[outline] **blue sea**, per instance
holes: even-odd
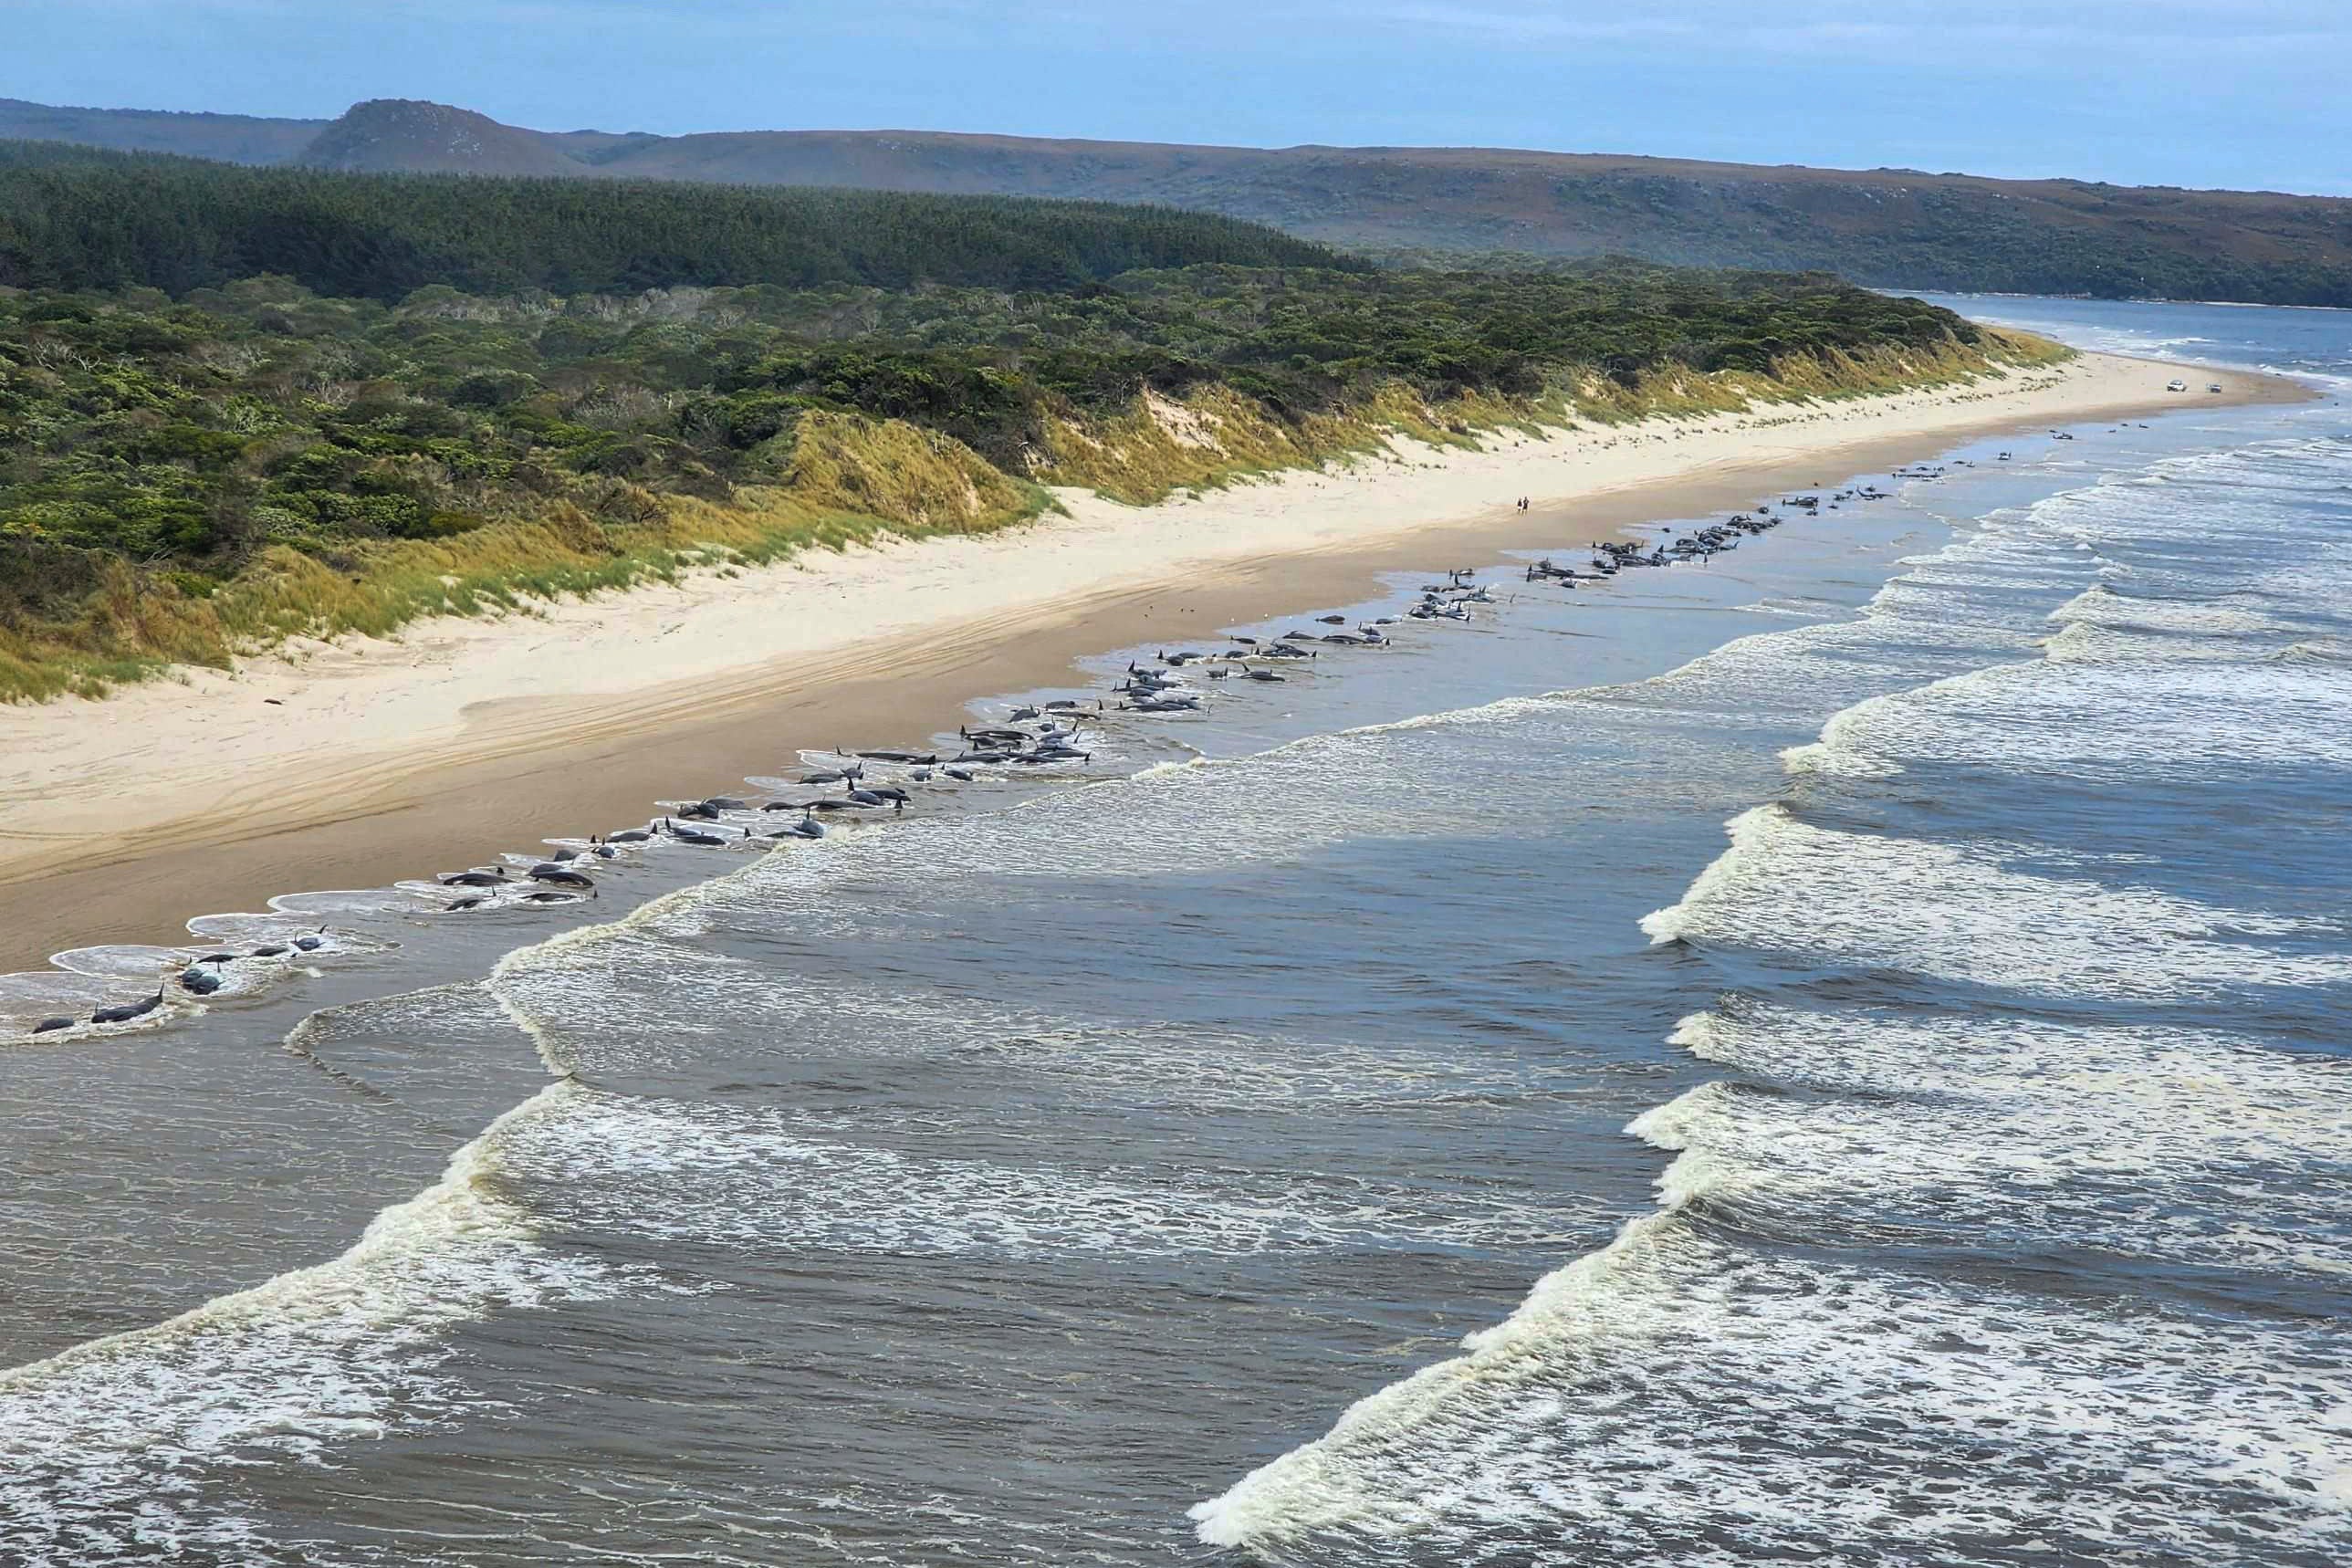
[[[916,805],[804,844],[640,845],[589,866],[599,899],[454,911],[430,878],[198,920],[185,949],[87,948],[0,989],[0,1563],[14,1564],[1370,1564],[2308,1565],[2352,1562],[2352,315],[1996,298],[1938,301],[2091,347],[2296,374],[2322,395],[2300,405],[2211,407],[1969,443],[1906,475],[1821,475],[1891,493],[1801,511],[1727,554],[1575,588],[1522,581],[1524,559],[1585,560],[1579,531],[1538,510],[1467,623],[1400,621],[1385,648],[1326,645],[1276,682],[1191,680],[1201,711],[1090,711],[1150,649],[1109,650],[1066,688],[978,703],[975,725],[1054,698],[1084,702],[1085,760],[954,785],[877,762]],[[134,997],[161,966],[310,934],[318,946],[224,965],[224,989],[117,1027],[25,1033],[38,1016]],[[1370,601],[1237,631],[1264,637],[1397,614],[1458,562],[1433,561]],[[773,778],[678,782],[757,799],[834,758],[778,756]]]

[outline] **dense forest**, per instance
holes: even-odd
[[[874,193],[434,175],[351,175],[300,169],[256,169],[176,157],[108,153],[53,142],[0,142],[0,286],[79,289],[157,288],[175,295],[263,274],[286,276],[320,293],[393,301],[433,283],[476,292],[607,293],[683,284],[870,285],[894,289],[932,284],[1041,289],[1068,289],[1135,269],[1208,262],[1344,268],[1369,265],[1259,226],[1213,215],[1105,204]]]
[[[216,658],[255,633],[394,624],[423,610],[498,603],[516,581],[544,590],[625,581],[646,562],[662,571],[682,539],[844,539],[862,529],[999,526],[1045,504],[1038,483],[1088,483],[1139,500],[1235,468],[1316,459],[1397,426],[1467,433],[1465,421],[1620,416],[1654,406],[1663,386],[1738,372],[1748,396],[1839,390],[2016,356],[1950,312],[1811,275],[1706,273],[1613,262],[1514,272],[1373,268],[1236,222],[1134,208],[983,198],[907,197],[228,171],[142,160],[17,166],[0,180],[20,237],[26,193],[77,244],[36,247],[37,286],[0,286],[0,696],[37,695],[136,672],[149,657]],[[278,273],[162,288],[247,252],[219,237],[330,208],[370,244],[303,252],[335,294]],[[1150,395],[1215,404],[1234,438],[1178,473],[1110,462]],[[630,289],[459,289],[449,278],[627,278]],[[320,607],[328,579],[374,593],[371,609]],[[170,199],[111,223],[131,181]],[[391,563],[409,573],[397,595],[373,591]],[[208,605],[203,637],[165,637]],[[459,258],[413,288],[424,256]],[[213,188],[232,193],[227,215],[205,210]],[[751,534],[727,518],[767,507]],[[777,496],[799,509],[779,533]]]

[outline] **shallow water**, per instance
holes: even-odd
[[[274,914],[198,923],[223,945],[327,924],[330,942],[134,1026],[0,1045],[0,1093],[15,1110],[0,1245],[0,1545],[34,1563],[2335,1563],[2352,1549],[2352,1066],[2347,1063],[2352,683],[2352,421],[2339,405],[2223,411],[1963,449],[1973,465],[1783,527],[1727,556],[1573,592],[1483,573],[1501,600],[1472,626],[1404,626],[1389,650],[1333,649],[1277,687],[1220,683],[1210,713],[1091,720],[1093,758],[1061,776],[928,792],[910,818],[762,855],[664,844],[598,867],[594,902],[447,915],[415,888],[289,899]],[[2087,339],[2352,376],[2342,316],[2000,300],[1967,308]],[[131,994],[167,954],[100,949],[0,986],[8,1016]]]

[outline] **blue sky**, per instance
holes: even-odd
[[[1074,4],[1003,0],[0,0],[0,95],[55,102],[330,117],[365,96],[435,98],[542,129],[919,128],[1157,141],[1499,145],[1870,167],[2352,193],[2352,0],[1168,0]]]

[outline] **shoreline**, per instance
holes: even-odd
[[[970,701],[1066,682],[1077,659],[1153,640],[1206,641],[1223,627],[1364,601],[1386,571],[1491,560],[1509,548],[1563,549],[1636,523],[1737,510],[1764,497],[1928,458],[1963,441],[2105,418],[2307,398],[2307,388],[2280,377],[2090,353],[1966,386],[1523,437],[1506,432],[1472,452],[1396,440],[1393,457],[1276,477],[1146,509],[1063,492],[1070,515],[987,536],[865,549],[546,606],[530,615],[418,622],[395,640],[302,645],[110,695],[0,711],[0,971],[37,967],[52,952],[100,942],[184,944],[185,920],[301,890],[383,886],[534,843],[643,821],[657,799],[706,792],[787,765],[801,747],[910,744],[955,725]],[[2223,395],[2164,393],[2174,374],[2223,384]]]

